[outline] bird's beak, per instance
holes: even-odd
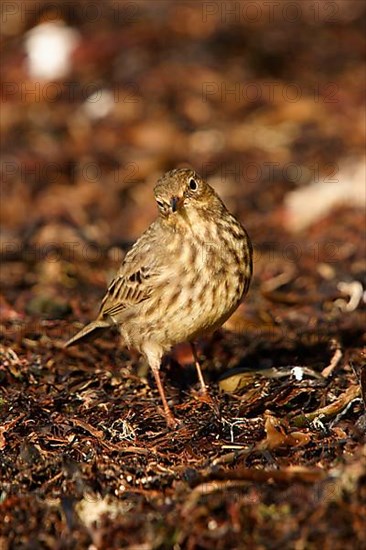
[[[183,199],[184,198],[175,196],[171,198],[170,203],[172,210],[172,212],[176,212],[182,205],[183,203]]]

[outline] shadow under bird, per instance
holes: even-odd
[[[134,348],[144,355],[153,372],[162,402],[167,423],[172,427],[178,423],[168,405],[159,372],[163,356],[176,344],[187,341],[191,344],[202,392],[207,392],[193,342],[198,337],[214,331],[224,323],[236,309],[248,290],[252,274],[252,246],[248,234],[239,222],[227,209],[212,187],[191,169],[177,169],[168,172],[160,178],[154,190],[159,215],[136,242],[126,255],[102,302],[97,319],[86,326],[64,345],[69,346],[96,336],[112,326],[117,326],[126,346]]]

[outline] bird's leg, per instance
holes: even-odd
[[[197,373],[198,377],[201,387],[201,392],[207,396],[208,392],[206,384],[205,384],[200,365],[197,354],[196,345],[192,342],[190,342],[191,347]]]
[[[158,364],[156,363],[150,365],[152,369],[158,390],[162,401],[164,412],[168,426],[173,428],[177,425],[178,421],[174,416],[167,402],[163,386],[161,381],[160,374],[160,361]]]

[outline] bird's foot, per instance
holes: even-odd
[[[201,403],[208,405],[214,412],[217,416],[219,413],[219,407],[217,402],[212,396],[209,392],[207,388],[204,392],[202,386],[199,391],[192,390],[193,395],[195,399]]]
[[[177,427],[180,423],[180,422],[173,414],[170,409],[165,410],[164,408],[164,415],[168,427],[173,429]]]
[[[192,393],[196,400],[197,400],[203,403],[211,404],[215,403],[212,397],[207,388],[208,387],[201,387],[198,391],[196,390],[192,390]]]

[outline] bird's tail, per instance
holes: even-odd
[[[111,324],[107,320],[101,319],[97,319],[90,323],[83,328],[75,335],[65,343],[65,347],[71,346],[81,341],[86,341],[91,340],[101,335],[101,334],[105,329],[110,328]]]

